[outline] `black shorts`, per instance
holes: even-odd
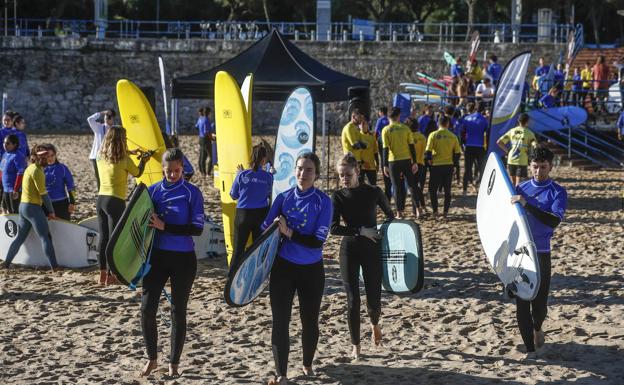
[[[510,176],[523,177],[527,178],[528,174],[528,166],[512,165],[508,165],[508,169]]]

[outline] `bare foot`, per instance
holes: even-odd
[[[179,371],[178,370],[179,364],[169,364],[169,370],[168,375],[171,377],[180,377]]]
[[[382,334],[381,329],[379,325],[372,325],[372,341],[375,346],[380,346],[382,343]]]
[[[361,348],[360,345],[353,345],[353,347],[351,357],[353,361],[359,361],[360,357]]]
[[[105,284],[108,286],[109,285],[119,285],[122,283],[111,273],[110,272],[107,276]]]
[[[312,367],[310,366],[303,366],[302,371],[305,377],[306,376],[314,376],[316,375]]]
[[[105,270],[100,270],[99,285],[103,285],[102,286],[106,285],[107,273],[107,271]]]
[[[268,381],[268,385],[287,385],[287,378],[283,376],[280,376]]]
[[[157,368],[157,359],[153,359],[155,360],[150,360],[146,363],[141,372],[141,376],[145,377],[151,374],[151,372]]]

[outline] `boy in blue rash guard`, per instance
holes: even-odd
[[[390,124],[387,114],[388,114],[388,110],[386,106],[378,106],[378,119],[375,125],[375,137],[377,141],[378,148],[383,148],[382,137],[382,132],[383,128]],[[390,178],[382,173],[384,184],[384,190],[385,194],[389,201],[392,199],[392,186]]]
[[[57,158],[57,148],[52,144],[46,144],[45,146],[48,150],[48,161],[47,165],[44,169],[46,183],[46,187],[57,217],[69,221],[71,216],[75,209],[75,187],[72,173],[65,164],[59,162]]]
[[[211,141],[212,143],[211,123],[209,117],[211,110],[209,107],[203,107],[198,110],[199,116],[195,126],[198,130],[199,138],[199,154],[198,167],[202,177],[206,178],[206,175],[212,173],[212,148]]]
[[[520,184],[516,188],[517,195],[512,196],[511,203],[519,202],[526,210],[529,227],[536,245],[540,267],[540,285],[536,298],[532,301],[526,301],[516,298],[516,314],[521,335],[527,350],[527,358],[535,358],[535,351],[544,345],[544,334],[542,326],[547,314],[547,304],[551,274],[551,255],[550,240],[556,227],[560,224],[563,219],[567,205],[567,190],[550,179],[549,174],[552,168],[553,153],[546,148],[538,147],[531,152],[529,168],[533,178]]]
[[[20,202],[19,195],[21,188],[22,179],[27,163],[25,158],[19,150],[19,142],[17,136],[13,134],[9,134],[4,138],[2,147],[5,151],[0,160],[0,176],[2,180],[3,193],[2,194],[2,210],[6,213],[17,214]]]
[[[19,142],[19,151],[23,154],[25,158],[28,158],[30,154],[26,135],[24,131],[26,127],[26,122],[23,116],[19,115],[15,115],[13,122],[14,129],[10,133],[17,135]]]
[[[497,87],[498,85],[499,80],[503,70],[502,66],[498,63],[497,62],[498,59],[496,55],[491,55],[489,59],[490,64],[489,65],[486,72],[489,77],[491,78],[493,85]]]
[[[466,195],[467,191],[468,182],[475,183],[475,180],[478,180],[483,166],[483,161],[485,153],[484,148],[484,136],[489,124],[488,120],[476,109],[481,109],[480,105],[470,101],[467,105],[467,110],[468,114],[462,117],[459,123],[460,137],[464,145],[464,165],[463,188],[463,194]],[[472,176],[476,166],[479,175]]]
[[[232,260],[230,266],[230,272],[234,272],[244,253],[246,244],[250,234],[251,234],[254,241],[261,235],[261,225],[269,210],[270,199],[272,190],[273,178],[272,174],[263,169],[268,160],[267,151],[263,144],[258,144],[252,148],[251,164],[251,168],[243,171],[239,172],[234,180],[230,193],[231,198],[237,201],[235,222],[234,243]],[[242,169],[241,165],[238,169]]]
[[[179,377],[178,367],[185,340],[187,303],[196,274],[197,265],[192,236],[202,235],[204,223],[203,197],[200,189],[183,179],[183,162],[184,156],[180,148],[167,149],[163,157],[163,171],[165,179],[147,188],[155,208],[149,225],[156,229],[151,254],[151,268],[143,280],[141,312],[141,325],[149,361],[143,366],[142,376],[148,376],[157,366],[157,325],[156,316],[161,293],[166,283],[170,278],[172,303],[171,308],[171,351],[169,369],[169,376]]]
[[[262,226],[264,230],[276,220],[279,224],[280,233],[284,235],[270,275],[270,298],[273,321],[272,326],[272,347],[277,376],[268,383],[274,385],[286,385],[289,350],[289,327],[294,295],[297,291],[299,302],[302,328],[303,370],[304,375],[314,375],[312,364],[318,342],[319,334],[318,322],[322,297],[324,289],[325,276],[322,257],[322,247],[327,237],[332,218],[332,205],[330,197],[314,187],[314,181],[320,177],[320,159],[313,153],[309,152],[298,156],[296,163],[296,172],[297,186],[282,193],[277,196]]]

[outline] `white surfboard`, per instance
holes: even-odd
[[[518,203],[511,205],[510,200],[512,195],[516,195],[505,168],[499,156],[495,153],[490,153],[483,174],[478,195],[476,212],[478,232],[487,258],[493,269],[505,286],[506,293],[510,293],[524,300],[530,300],[534,299],[539,288],[540,280],[539,262],[535,245],[528,225],[524,208]]]
[[[195,252],[198,260],[212,257],[212,258],[225,255],[226,253],[224,235],[222,227],[213,221],[207,216],[205,216],[204,229],[201,235],[193,237],[195,245]],[[93,216],[78,222],[78,225],[86,227],[97,232],[98,230],[98,223],[97,216]]]
[[[274,156],[274,167],[276,171],[272,189],[272,200],[274,200],[278,194],[291,188],[296,185],[295,172],[295,161],[300,154],[314,151],[314,101],[308,89],[304,88],[297,88],[290,95],[287,100],[283,109],[277,134]]]
[[[87,267],[97,263],[97,247],[99,236],[97,231],[63,220],[57,219],[48,222],[58,264],[63,267],[76,268]],[[12,263],[29,266],[49,266],[49,262],[43,251],[41,242],[32,228],[24,243],[20,248]],[[0,229],[2,229],[0,236],[0,258],[4,260],[12,242],[18,234],[18,215],[12,214],[8,215],[0,215]]]

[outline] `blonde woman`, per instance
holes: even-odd
[[[126,142],[126,130],[120,126],[111,126],[104,137],[97,159],[97,168],[100,180],[100,184],[96,206],[99,228],[99,257],[100,273],[99,284],[104,285],[113,284],[117,281],[107,268],[105,250],[114,227],[119,221],[125,208],[125,201],[127,193],[127,183],[128,173],[138,178],[143,174],[145,164],[149,158],[149,153],[140,154],[140,161],[138,168],[130,158]]]

